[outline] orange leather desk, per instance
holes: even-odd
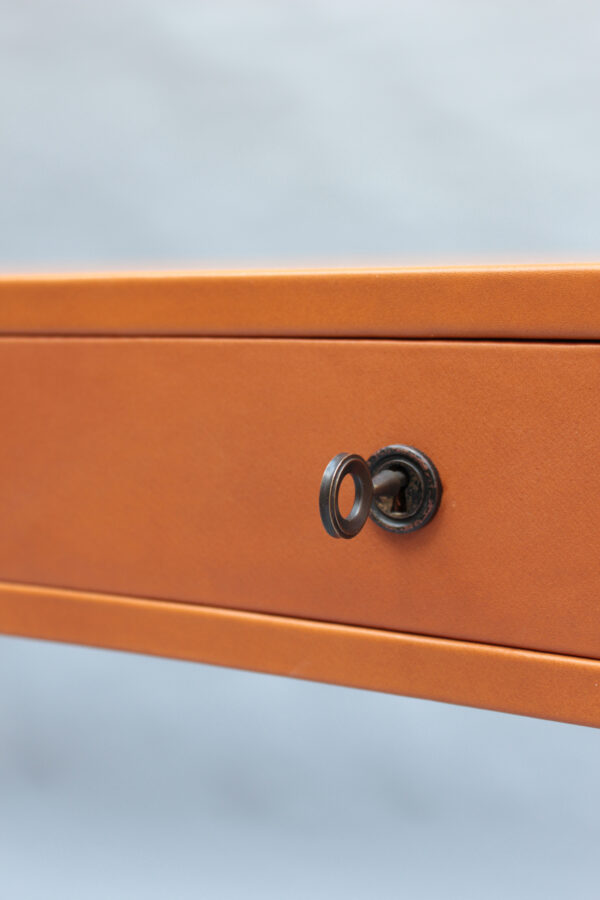
[[[0,280],[0,498],[0,631],[246,668],[600,726],[600,266],[528,267],[319,272],[167,274],[4,278]],[[340,450],[368,455],[393,442],[414,445],[434,459],[445,488],[439,512],[425,529],[406,535],[391,535],[370,522],[354,541],[334,541],[323,531],[316,499],[325,463]]]

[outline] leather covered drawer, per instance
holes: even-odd
[[[600,590],[600,467],[597,460],[600,437],[600,346],[523,343],[319,340],[6,338],[0,341],[2,440],[0,444],[0,579],[7,581],[163,599],[600,658],[599,604]],[[323,531],[316,496],[324,465],[335,452],[349,450],[367,454],[396,441],[420,447],[436,462],[445,489],[439,514],[427,527],[411,535],[389,535],[370,522],[355,541],[334,541]]]
[[[179,658],[600,726],[600,305],[600,265],[357,271],[37,276],[0,278],[0,632]],[[320,522],[319,489],[326,464],[342,451],[368,456],[391,444],[412,445],[429,456],[439,471],[444,490],[438,513],[422,530],[397,536],[369,522],[355,540],[332,540]]]

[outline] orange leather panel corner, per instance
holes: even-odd
[[[400,694],[586,725],[600,726],[600,661],[564,656],[321,623],[286,618],[136,599],[0,584],[0,630],[5,633],[159,655]]]
[[[0,277],[0,334],[242,336],[315,337],[502,338],[595,340],[600,338],[600,265],[509,266],[285,272],[239,272],[169,273]]]

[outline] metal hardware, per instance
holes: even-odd
[[[404,445],[391,445],[380,450],[368,459],[368,464],[374,481],[382,474],[391,470],[403,472],[406,482],[400,494],[377,497],[371,507],[370,514],[372,519],[383,528],[394,533],[408,533],[420,529],[434,517],[441,501],[442,487],[438,471],[430,458],[416,448]]]
[[[384,529],[396,533],[405,533],[418,530],[431,520],[439,507],[442,488],[437,470],[431,460],[421,451],[405,445],[391,445],[380,450],[366,461],[358,454],[339,453],[327,465],[322,478],[319,496],[319,508],[324,527],[330,536],[348,539],[355,537],[361,530],[369,516]],[[351,511],[347,517],[342,516],[338,502],[341,483],[348,474],[353,478],[355,489],[355,496]]]

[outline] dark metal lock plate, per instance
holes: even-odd
[[[435,515],[440,504],[442,488],[438,472],[434,464],[425,454],[413,447],[402,445],[390,445],[380,450],[368,459],[368,463],[372,478],[384,470],[398,471],[405,475],[406,480],[402,490],[390,496],[382,495],[374,497],[370,512],[371,518],[384,529],[396,533],[406,533],[420,529]]]

